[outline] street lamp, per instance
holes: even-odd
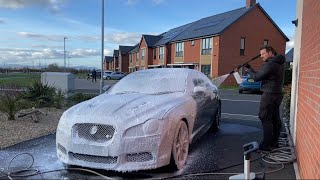
[[[102,33],[101,37],[102,35],[101,40],[101,71],[100,86],[100,94],[102,94],[102,90],[104,82],[103,81],[103,74],[104,66],[103,68],[104,62],[103,64],[104,60],[104,0],[102,0],[102,20],[101,35]]]
[[[66,72],[66,56],[65,45],[65,41],[67,38],[68,37],[64,37],[64,69]]]

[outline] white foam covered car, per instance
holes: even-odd
[[[86,167],[119,171],[128,171],[148,169],[152,169],[167,165],[171,162],[177,169],[181,169],[185,164],[188,154],[189,145],[193,139],[201,135],[209,129],[217,130],[220,126],[221,114],[221,103],[216,86],[202,73],[196,70],[179,68],[161,68],[136,71],[126,76],[103,94],[74,106],[64,112],[59,122],[56,135],[57,154],[60,160],[69,165],[76,165]]]

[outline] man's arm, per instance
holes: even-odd
[[[267,63],[263,65],[259,71],[255,71],[253,68],[249,67],[247,70],[247,71],[249,74],[254,80],[255,81],[260,81],[266,78],[270,72],[271,70],[270,65],[269,67],[269,63]]]

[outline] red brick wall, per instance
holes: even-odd
[[[174,61],[171,60],[172,52],[171,50],[172,44],[168,44],[164,49],[164,60],[165,64],[170,64]]]
[[[141,56],[142,58],[142,49],[145,48],[144,64],[142,64],[140,65],[145,67],[146,70],[148,67],[148,49],[145,39],[143,38],[140,44],[139,53],[139,60],[142,61]]]
[[[153,54],[153,48],[148,48],[146,49],[147,53],[145,53],[149,55],[147,57],[148,65],[153,65],[153,57],[154,59]]]
[[[220,37],[219,54],[219,76],[229,73],[234,68],[246,61],[259,54],[259,50],[263,43],[264,39],[269,39],[269,45],[272,45],[278,53],[285,54],[286,40],[258,7],[257,7],[245,16],[241,18],[222,33]],[[245,36],[245,56],[240,56],[240,38]],[[258,59],[250,63],[254,69],[258,69],[258,68],[262,63],[262,59]],[[229,76],[229,78],[223,83],[228,85],[232,84],[236,84],[234,77]]]
[[[184,61],[186,63],[190,63],[199,62],[200,60],[200,50],[201,52],[200,44],[201,40],[199,39],[195,40],[194,41],[194,46],[191,45],[191,40],[187,41],[184,42],[184,56],[185,54]]]
[[[319,16],[320,8],[320,0],[305,0],[303,3],[303,21],[299,19],[299,23],[302,23],[302,29],[299,71],[298,94],[298,103],[296,127],[296,151],[298,162],[299,171],[301,179],[320,179],[320,38],[319,34],[320,26]]]
[[[129,72],[128,65],[129,67],[129,54],[122,54],[121,57],[121,67],[122,65],[121,70],[123,72]]]
[[[219,57],[220,49],[219,44],[220,44],[219,40],[220,42],[220,37],[218,36],[214,37],[213,38],[213,45],[212,43],[213,47],[212,57],[211,72],[213,78],[220,76],[219,75],[219,64],[223,62],[219,62]]]

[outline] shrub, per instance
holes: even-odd
[[[290,112],[291,96],[291,84],[287,84],[289,85],[284,86],[283,91],[283,115],[286,119],[290,119]]]
[[[64,93],[59,89],[54,95],[54,107],[58,109],[62,109],[60,108],[64,107],[65,103]]]
[[[21,99],[21,97],[19,93],[5,91],[3,95],[0,96],[0,111],[1,111],[7,115],[9,121],[10,120],[15,120],[15,114],[22,109],[27,108],[29,107],[29,103],[23,99]]]
[[[55,88],[52,86],[45,84],[44,85],[39,81],[35,81],[28,87],[28,90],[24,96],[24,98],[30,101],[30,102],[34,102],[34,105],[37,107],[49,107],[53,105],[54,103],[55,92]]]

